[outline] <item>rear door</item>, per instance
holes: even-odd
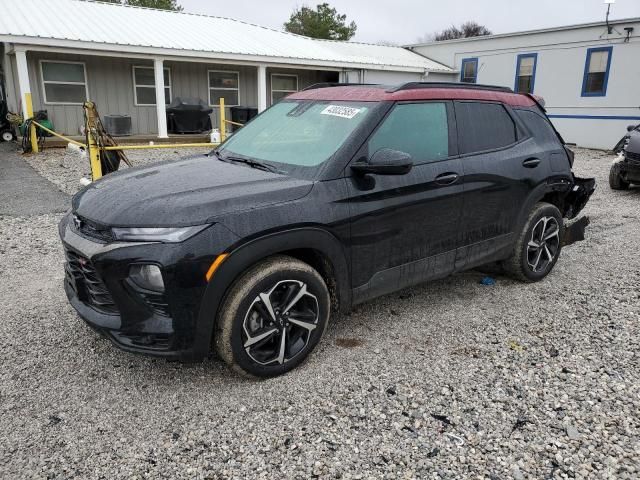
[[[457,142],[455,138],[455,122],[452,102],[436,101],[432,102],[400,103],[395,105],[354,158],[354,162],[366,160],[379,149],[389,148],[406,152],[412,156],[414,168],[406,175],[359,175],[347,170],[351,219],[352,257],[352,274],[355,302],[361,301],[436,277],[446,276],[453,271],[462,203],[461,165],[457,153]]]
[[[459,243],[460,247],[456,261],[456,269],[470,268],[504,256],[512,246],[524,206],[535,188],[549,177],[549,153],[539,147],[523,127],[510,108],[500,103],[472,101],[457,101],[455,105],[463,178],[464,197],[462,211]]]

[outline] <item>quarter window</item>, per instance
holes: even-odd
[[[210,106],[219,106],[220,98],[224,98],[225,106],[235,106],[239,105],[239,72],[229,71],[209,71],[209,102]]]
[[[396,106],[369,140],[368,151],[370,155],[383,148],[388,148],[401,151],[410,154],[416,163],[443,159],[449,156],[449,138],[447,108],[445,103],[431,102],[427,103],[401,104]]]
[[[140,106],[151,106],[156,105],[155,76],[155,72],[153,67],[133,66],[134,85],[135,105]],[[170,104],[172,95],[171,86],[171,78],[169,68],[164,68],[165,104]]]
[[[273,105],[283,98],[298,91],[298,79],[297,75],[277,74],[272,74],[271,79],[271,101]]]
[[[63,62],[41,61],[41,71],[45,103],[54,104],[83,104],[88,98],[85,66],[82,62]]]
[[[456,107],[456,117],[461,147],[463,153],[479,152],[501,148],[515,143],[517,138],[516,125],[506,110],[501,104],[476,102],[457,102]]]
[[[582,96],[605,96],[606,94],[610,66],[612,51],[612,47],[603,47],[601,48],[592,48],[587,50],[587,54],[583,81]]]
[[[521,93],[533,93],[537,60],[537,54],[524,54],[522,55],[518,55],[517,60],[516,70],[515,91]]]
[[[468,58],[462,60],[461,69],[461,76],[460,81],[464,83],[476,83],[477,79],[478,58]]]

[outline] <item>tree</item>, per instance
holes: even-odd
[[[175,11],[182,11],[183,7],[177,4],[177,0],[99,0],[109,3],[115,3],[125,5],[159,9]]]
[[[453,25],[450,27],[434,35],[434,40],[437,41],[447,40],[480,36],[491,35],[492,33],[489,29],[473,21],[469,21],[462,24],[459,28]]]
[[[297,9],[292,13],[288,22],[284,23],[285,30],[289,32],[314,38],[334,40],[348,40],[353,37],[357,29],[357,25],[353,21],[347,25],[346,22],[346,15],[341,15],[327,3],[317,4],[316,10],[305,6]]]

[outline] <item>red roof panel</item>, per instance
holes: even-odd
[[[388,92],[383,88],[372,86],[339,86],[306,90],[292,94],[288,98],[294,99],[348,101],[395,101],[418,100],[475,100],[494,101],[516,106],[534,106],[534,101],[529,97],[522,94],[503,92],[498,91],[456,87],[452,88],[441,87],[429,88],[420,88],[401,90],[393,92]]]

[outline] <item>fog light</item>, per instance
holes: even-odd
[[[164,292],[164,284],[161,271],[159,267],[155,265],[133,265],[130,269],[129,276],[133,282],[134,282],[139,286],[144,289],[160,292]]]

